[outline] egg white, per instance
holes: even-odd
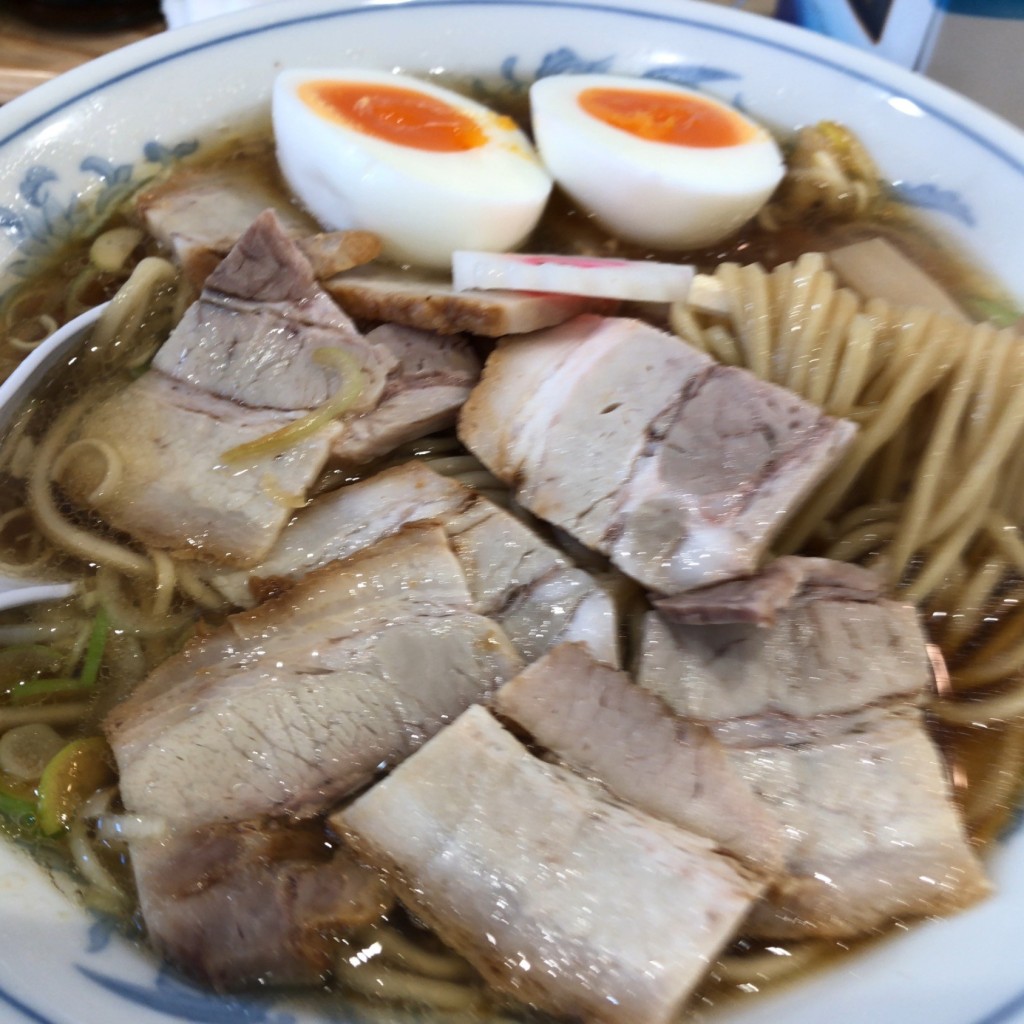
[[[530,95],[533,131],[543,161],[561,187],[610,231],[626,241],[657,249],[678,249],[708,245],[730,235],[758,212],[785,172],[782,155],[772,136],[762,127],[703,94],[657,80],[605,75],[567,75],[547,77],[533,84]],[[595,87],[693,96],[742,118],[752,131],[749,140],[731,146],[704,148],[648,140],[608,124],[585,111],[577,101],[582,91]]]
[[[436,85],[407,76],[361,69],[308,69],[280,73],[273,89],[272,114],[278,163],[290,187],[322,226],[333,230],[359,228],[379,234],[385,255],[398,262],[433,267],[447,267],[453,250],[467,248],[497,252],[518,247],[536,224],[553,184],[526,136],[509,121],[482,105]],[[323,80],[352,81],[406,88],[452,105],[479,125],[487,141],[465,151],[437,152],[402,145],[364,133],[316,111],[297,95],[301,83]]]

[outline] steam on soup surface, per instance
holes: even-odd
[[[376,599],[393,617],[370,621],[374,605],[349,609],[346,571],[375,582],[382,563],[407,568],[413,556],[453,574],[426,635],[436,639],[458,616],[490,660],[473,668],[491,679],[482,697],[565,640],[590,642],[585,608],[619,621],[600,662],[642,663],[647,596],[605,558],[516,509],[508,519],[508,490],[461,445],[450,426],[362,459],[325,457],[304,494],[262,474],[253,491],[291,522],[284,535],[308,538],[314,512],[340,497],[345,517],[331,535],[346,562],[306,581],[273,569],[279,548],[249,565],[215,565],[142,542],[98,513],[125,483],[124,454],[82,427],[130,388],[167,372],[152,361],[233,239],[185,263],[152,233],[153,210],[180,194],[257,213],[276,207],[286,235],[301,237],[318,229],[284,184],[265,128],[177,169],[115,214],[97,238],[80,240],[51,268],[6,300],[7,369],[56,325],[121,289],[120,307],[102,321],[89,349],[42,394],[3,441],[3,540],[14,571],[49,571],[83,582],[71,601],[3,614],[0,801],[5,830],[77,870],[86,900],[146,928],[165,954],[215,985],[331,978],[351,992],[489,1014],[519,1012],[505,994],[487,990],[478,959],[462,957],[424,926],[424,911],[398,883],[382,884],[369,846],[345,832],[346,808],[397,756],[371,758],[369,776],[322,806],[283,785],[271,802],[172,821],[122,796],[108,741],[145,744],[130,711],[149,721],[162,690],[211,665],[194,697],[227,684],[230,649],[245,649],[257,683],[267,682],[263,648],[279,641],[282,667],[300,657],[295,594],[314,603],[337,587],[338,603],[316,614],[383,638],[415,617],[382,577]],[[1016,334],[971,319],[987,296],[984,287],[886,198],[866,157],[840,128],[822,125],[788,144],[788,176],[758,218],[713,247],[667,257],[696,264],[714,301],[640,312],[723,364],[743,367],[857,427],[857,437],[771,542],[771,556],[810,555],[870,566],[882,581],[885,598],[843,595],[842,601],[913,603],[949,670],[937,672],[938,692],[884,695],[885,729],[917,717],[924,701],[972,844],[981,850],[995,838],[1017,798],[1021,753],[1017,680],[1024,654],[1017,604],[1024,558],[1016,515],[1022,483],[1019,437],[1024,425]],[[274,465],[326,424],[309,425],[319,408],[367,423],[375,372],[383,396],[396,391],[417,335],[378,334],[360,306],[353,341],[312,345],[325,393],[239,435],[247,457]],[[716,951],[701,991],[714,998],[825,958],[850,937],[822,926],[780,937],[739,926],[725,951]],[[964,313],[957,317],[898,307],[841,285],[829,254],[879,237],[924,267]],[[211,902],[199,912],[217,917],[217,900],[261,906],[271,934],[252,937],[242,964],[197,944],[176,920],[200,877]],[[557,190],[526,247],[534,252],[666,260],[609,234]],[[515,752],[539,791],[597,800],[562,749],[539,742],[559,768]],[[496,342],[480,334],[449,350],[428,384],[467,388]],[[666,704],[657,711],[707,737],[723,767],[763,797],[728,740],[729,722],[710,723]],[[507,590],[486,605],[480,579],[506,580],[498,551],[528,552],[546,568],[535,577],[510,576]],[[318,272],[311,256],[308,287],[341,295],[366,269]],[[753,891],[762,893],[769,868],[716,837]],[[249,307],[253,301],[223,269],[211,304]],[[425,737],[405,725],[409,762],[393,779],[409,780]],[[808,716],[824,733],[846,714],[875,714],[867,700],[862,707]],[[473,547],[481,523],[500,528],[501,548]],[[426,511],[407,497],[412,485],[432,494]],[[340,661],[365,669],[357,644]],[[413,480],[418,460],[442,474]],[[305,570],[327,557],[304,547]],[[422,651],[423,636],[407,633],[408,650]],[[189,378],[162,388],[196,387],[199,370]],[[390,296],[396,319],[410,304]],[[807,612],[780,606],[780,621]],[[225,394],[203,395],[220,412]],[[244,458],[232,472],[254,475]],[[136,427],[123,419],[130,448]]]

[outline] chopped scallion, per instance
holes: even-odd
[[[83,687],[92,687],[97,679],[110,629],[109,614],[101,604],[95,617],[79,675],[79,680]]]
[[[94,687],[97,680],[110,629],[109,614],[101,605],[95,616],[79,673],[73,677],[41,677],[24,682],[11,692],[11,704],[20,704],[41,698],[75,694],[90,690]]]

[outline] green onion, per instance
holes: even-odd
[[[95,616],[79,673],[76,677],[53,677],[39,678],[22,683],[11,694],[11,704],[17,704],[43,697],[58,696],[88,691],[94,688],[100,668],[110,629],[109,614],[101,605]]]
[[[95,617],[79,675],[79,679],[83,686],[92,687],[97,679],[108,637],[110,628],[109,615],[104,607],[100,606]]]
[[[1024,313],[1009,301],[979,297],[971,297],[966,302],[970,312],[979,318],[991,321],[998,327],[1006,327],[1013,326],[1024,319]]]
[[[11,694],[11,705],[17,705],[33,701],[41,697],[58,696],[67,693],[75,693],[91,688],[76,677],[46,677],[33,680],[24,684]]]

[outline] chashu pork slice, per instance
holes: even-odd
[[[76,435],[111,460],[115,483],[98,487],[94,460],[74,460],[61,482],[72,500],[93,510],[113,526],[150,545],[187,557],[238,565],[254,564],[264,556],[322,469],[341,427],[330,422],[306,438],[239,455],[239,446],[258,442],[290,426],[337,391],[345,375],[359,375],[357,408],[370,408],[379,398],[394,360],[389,352],[362,339],[349,320],[316,285],[309,268],[271,211],[260,215],[209,280],[201,298],[191,306],[154,359],[153,369],[85,414]],[[320,364],[318,349],[343,351],[345,369]]]
[[[357,463],[390,450],[393,446],[452,422],[477,375],[479,363],[463,340],[384,330],[365,338],[316,282],[311,266],[270,209],[257,218],[209,278],[202,293],[155,356],[150,372],[85,415],[76,435],[113,460],[115,486],[97,487],[97,472],[90,462],[72,465],[62,482],[72,500],[93,510],[112,525],[145,542],[178,555],[234,565],[252,565],[266,555],[296,504],[301,504],[331,453]],[[337,419],[320,426],[309,442],[286,435],[296,422],[325,408],[341,394],[348,398]]]
[[[464,339],[384,324],[364,337],[318,282],[306,253],[287,233],[272,210],[262,213],[208,278],[200,300],[192,306],[153,360],[155,369],[226,398],[249,405],[307,412],[325,404],[353,374],[359,374],[359,385],[351,405],[344,412],[345,429],[334,442],[333,455],[342,462],[360,464],[390,452],[401,443],[451,425],[480,373],[480,362]]]
[[[447,336],[392,324],[384,324],[370,331],[365,337],[391,364],[379,398],[372,408],[360,410],[345,418],[345,429],[332,446],[332,457],[343,463],[359,465],[387,454],[404,443],[453,426],[458,413],[480,376],[481,364],[474,351],[461,336]]]
[[[237,154],[227,170],[221,165],[178,169],[173,176],[141,191],[135,199],[135,215],[178,261],[187,280],[198,290],[257,217],[268,209],[273,209],[286,233],[297,243],[311,263],[318,278],[327,278],[378,258],[381,248],[378,236],[358,230],[318,233],[316,222],[286,198],[284,190],[267,177],[264,163]]]
[[[268,181],[257,161],[236,160],[232,167],[199,167],[179,171],[172,177],[142,190],[135,199],[136,214],[151,234],[173,253],[189,280],[199,287],[257,216],[268,209],[275,209],[285,231],[293,237],[312,234],[318,229],[314,220],[284,199],[283,192]],[[240,173],[249,164],[252,173]]]
[[[853,423],[835,420],[787,390],[761,381],[745,370],[721,365],[677,338],[636,320],[585,315],[555,328],[500,342],[460,417],[460,439],[501,479],[510,485],[521,504],[610,558],[623,571],[655,592],[670,594],[753,572],[769,542],[813,487],[832,468],[856,432]]]
[[[295,414],[243,406],[190,387],[151,371],[91,409],[78,428],[78,435],[106,454],[99,464],[87,455],[68,462],[59,483],[76,503],[92,508],[106,521],[152,547],[166,550],[177,558],[206,560],[234,566],[251,565],[265,557],[293,512],[292,504],[301,498],[328,460],[331,441],[341,428],[332,424],[282,451],[254,457],[239,465],[226,457],[231,449],[260,439],[295,422]],[[115,465],[116,486],[101,487],[111,458]]]
[[[130,841],[131,862],[148,938],[161,955],[218,992],[264,985],[324,984],[332,972],[339,938],[379,918],[394,902],[379,873],[360,865],[347,849],[326,835],[323,821],[290,822],[279,818],[188,827]]]
[[[759,735],[775,722],[783,735],[791,721],[830,727],[830,716],[858,713],[868,706],[902,701],[917,702],[931,682],[931,661],[915,608],[895,601],[869,601],[825,598],[795,605],[777,614],[773,628],[743,621],[695,625],[674,624],[654,612],[644,617],[637,677],[642,686],[657,694],[679,714],[723,730],[742,731],[745,723]]]
[[[350,315],[362,319],[407,325],[445,335],[466,333],[493,338],[530,332],[562,323],[584,312],[612,312],[618,304],[612,300],[550,293],[463,290],[455,291],[450,280],[415,269],[405,269],[383,265],[362,266],[323,281],[324,286]]]
[[[782,868],[782,844],[778,822],[729,760],[725,749],[706,727],[676,716],[661,699],[636,685],[628,675],[594,659],[582,644],[562,643],[498,690],[490,704],[496,713],[525,731],[532,740],[582,776],[598,780],[617,797],[643,811],[705,837],[769,876]]]
[[[874,713],[850,729],[813,742],[731,748],[732,760],[793,837],[784,874],[744,924],[744,934],[767,939],[842,938],[884,932],[892,922],[954,913],[989,895],[992,889],[978,858],[967,839],[953,800],[946,766],[915,708]]]
[[[483,708],[475,706],[388,777],[330,820],[366,861],[384,869],[399,898],[498,989],[539,1008],[571,1018],[615,1024],[669,1024],[715,957],[731,938],[763,884],[703,838],[609,799],[604,790],[565,768],[536,759]]]
[[[882,579],[875,573],[856,565],[823,558],[782,555],[752,575],[655,600],[654,607],[671,621],[690,625],[750,622],[765,626],[774,625],[779,612],[798,602],[807,602],[827,597],[869,602],[875,601],[882,593]]]
[[[119,768],[122,799],[128,809],[165,819],[177,826],[242,820],[263,815],[311,816],[370,782],[386,768],[399,762],[471,704],[484,700],[522,664],[498,625],[473,611],[462,571],[439,527],[411,528],[350,559],[323,567],[281,596],[229,619],[226,625],[186,647],[109,714],[104,725]]]
[[[568,640],[583,641],[603,662],[618,663],[618,612],[614,596],[589,574],[578,568],[516,517],[460,483],[435,472],[422,463],[410,462],[317,498],[295,515],[263,563],[250,570],[210,569],[204,578],[237,607],[250,607],[260,594],[287,586],[307,572],[337,558],[345,558],[414,523],[436,522],[443,527],[464,572],[475,610],[496,620],[524,660],[531,661],[555,644]]]
[[[480,374],[479,360],[465,339],[385,323],[363,336],[318,281],[309,254],[315,240],[292,240],[272,209],[260,214],[206,281],[200,301],[193,305],[154,359],[154,368],[225,397],[252,405],[308,411],[326,403],[353,374],[360,374],[359,388],[343,417],[346,429],[334,442],[333,456],[344,463],[360,464],[387,453],[404,442],[450,426]]]
[[[289,587],[306,574],[334,560],[345,559],[397,533],[410,524],[440,522],[462,511],[473,498],[472,491],[418,463],[410,463],[380,472],[360,482],[319,495],[295,513],[267,558],[259,566],[243,570],[210,568],[204,578],[235,606],[245,608],[254,606],[268,593]]]
[[[267,210],[257,217],[206,282],[200,298],[188,310],[154,358],[152,368],[187,385],[251,407],[305,412],[327,403],[352,372],[360,377],[353,413],[375,408],[396,361],[389,351],[361,336],[352,322],[317,283],[312,268],[273,211]],[[318,349],[339,354],[344,370],[319,360]]]
[[[864,601],[862,592],[840,597],[827,586],[817,599],[796,602],[777,613],[774,627],[748,622],[707,625],[671,624],[654,612],[645,618],[637,675],[639,683],[660,696],[679,715],[707,726],[724,743],[730,758],[783,827],[785,871],[745,925],[745,933],[766,938],[847,937],[878,931],[894,921],[951,912],[971,904],[990,891],[984,871],[966,836],[953,797],[946,766],[928,732],[920,702],[932,679],[931,661],[915,609],[890,600]]]

